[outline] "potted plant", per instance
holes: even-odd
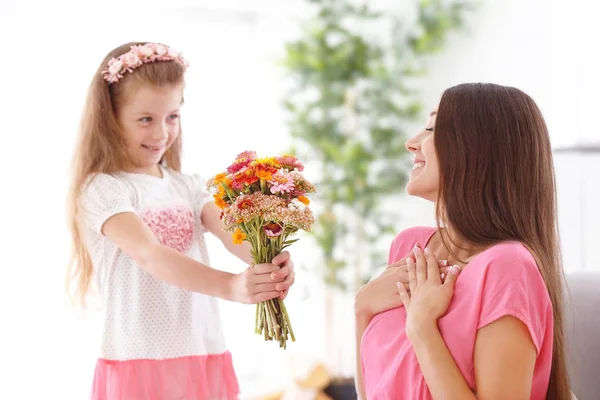
[[[396,232],[398,216],[391,207],[383,207],[385,202],[403,194],[408,168],[402,161],[407,131],[421,114],[421,105],[417,91],[410,88],[414,81],[425,73],[426,57],[442,48],[447,32],[460,26],[467,4],[459,1],[421,0],[417,4],[415,21],[407,21],[395,10],[376,11],[365,2],[359,4],[351,0],[308,0],[314,7],[315,13],[303,26],[301,38],[286,43],[284,65],[293,88],[283,102],[289,116],[289,125],[294,144],[294,151],[314,169],[323,172],[316,184],[318,192],[314,204],[319,209],[313,235],[322,253],[322,276],[328,287],[326,310],[327,338],[335,338],[333,307],[337,293],[353,293],[369,279],[375,267],[385,263],[387,250],[385,236]],[[334,380],[324,392],[334,399],[356,398],[353,377],[341,377],[335,369],[336,347],[331,339],[329,360]]]

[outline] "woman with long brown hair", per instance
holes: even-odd
[[[463,84],[445,90],[437,110],[432,111],[425,129],[407,142],[406,147],[414,156],[414,165],[407,187],[408,194],[435,202],[437,228],[418,227],[405,230],[391,244],[388,267],[382,275],[362,288],[356,296],[357,360],[357,388],[363,399],[570,399],[569,382],[565,363],[562,302],[564,276],[561,263],[558,238],[554,171],[549,136],[542,114],[532,99],[518,89],[491,84]],[[438,260],[442,260],[453,267],[440,269]]]

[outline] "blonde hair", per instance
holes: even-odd
[[[67,216],[73,244],[72,254],[68,267],[66,279],[67,292],[74,303],[85,307],[87,295],[90,289],[93,272],[93,265],[88,251],[84,243],[79,203],[83,188],[88,180],[95,175],[101,173],[109,174],[124,170],[129,158],[127,146],[117,120],[117,112],[130,93],[141,85],[165,86],[184,83],[185,67],[174,61],[161,61],[142,65],[132,73],[127,74],[118,83],[110,84],[102,77],[102,71],[111,59],[128,52],[133,45],[142,45],[147,42],[132,42],[118,47],[107,54],[95,74],[89,88],[80,124],[78,138],[73,157],[67,205]],[[174,143],[166,152],[161,162],[170,168],[180,172],[181,166],[181,152],[182,142],[180,133]]]

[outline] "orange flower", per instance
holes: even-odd
[[[221,184],[219,183],[224,182],[227,175],[226,173],[218,173],[214,178],[215,184]]]
[[[267,170],[257,170],[256,172],[256,176],[260,179],[265,179],[263,180],[269,181],[273,179],[271,171]]]
[[[214,194],[213,196],[215,200],[215,203],[219,208],[224,209],[228,207],[228,205],[219,194]]]
[[[236,244],[242,244],[246,236],[239,228],[236,228],[236,230],[233,234],[233,243]]]
[[[307,206],[310,204],[310,200],[307,197],[303,196],[299,196],[298,199],[300,202]]]

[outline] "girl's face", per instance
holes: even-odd
[[[424,130],[417,135],[406,142],[406,149],[414,155],[414,163],[406,189],[409,195],[417,196],[434,202],[437,200],[439,185],[439,173],[437,156],[434,144],[434,131],[437,109],[431,112]]]
[[[127,101],[120,107],[117,118],[128,147],[130,158],[130,172],[144,173],[152,175],[161,176],[158,164],[167,150],[175,141],[180,132],[180,109],[183,99],[183,84],[160,87],[146,85],[140,86],[128,94]]]

